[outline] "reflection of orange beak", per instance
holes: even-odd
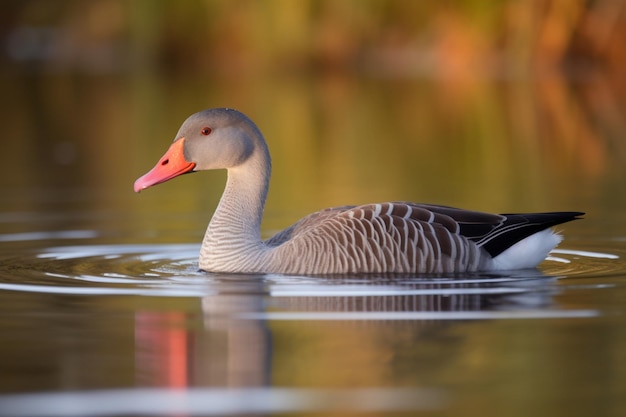
[[[139,192],[151,186],[162,183],[182,174],[190,172],[195,168],[196,164],[185,160],[183,149],[184,147],[184,137],[173,143],[153,169],[135,181],[134,186],[134,191]]]

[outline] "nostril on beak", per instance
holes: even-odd
[[[168,164],[169,163],[169,159],[166,159],[162,161],[161,164],[163,166]]]

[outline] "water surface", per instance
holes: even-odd
[[[605,407],[600,414],[612,415],[624,405],[616,396],[624,390],[625,378],[623,305],[626,298],[625,271],[626,241],[621,236],[592,237],[588,220],[578,222],[563,245],[539,269],[498,274],[472,274],[441,276],[378,276],[326,277],[210,274],[197,271],[198,243],[159,243],[160,237],[148,233],[127,239],[124,230],[131,228],[128,213],[78,209],[79,219],[70,208],[99,197],[79,194],[60,213],[4,212],[2,219],[10,233],[0,234],[0,326],[4,334],[0,406],[4,415],[24,416],[75,415],[227,415],[253,413],[349,412],[387,415],[421,410],[451,416],[489,401],[493,414],[527,415],[546,409],[568,409],[578,416]],[[66,217],[66,227],[56,228],[60,218]],[[158,223],[151,229],[160,234]]]
[[[541,416],[618,416],[626,414],[626,232],[624,180],[626,172],[625,84],[597,74],[570,79],[552,74],[523,77],[510,72],[490,80],[478,75],[449,80],[432,77],[346,72],[249,74],[160,73],[147,67],[126,71],[78,72],[29,63],[0,70],[3,138],[0,181],[0,416],[245,415],[332,415]],[[204,230],[219,199],[225,181],[224,172],[187,175],[136,195],[132,191],[133,180],[150,169],[170,144],[181,122],[192,112],[215,106],[237,107],[254,119],[268,138],[274,169],[262,231],[266,237],[310,212],[330,206],[400,200],[435,203],[493,212],[583,210],[586,218],[559,227],[566,240],[537,270],[490,274],[328,277],[212,274],[197,271],[197,255]]]

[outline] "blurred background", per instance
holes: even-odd
[[[482,0],[434,1],[355,0],[177,1],[151,0],[2,0],[0,30],[0,333],[7,336],[0,345],[0,392],[158,386],[254,386],[343,388],[372,387],[442,388],[451,399],[439,415],[624,415],[626,352],[624,275],[626,142],[626,0]],[[587,212],[585,220],[564,224],[564,249],[573,249],[572,264],[549,262],[545,279],[467,281],[462,284],[418,280],[394,296],[349,283],[346,297],[309,295],[311,299],[269,295],[265,279],[229,279],[195,273],[195,261],[204,230],[223,191],[225,172],[188,174],[135,195],[132,182],[155,165],[188,115],[210,107],[235,107],[250,116],[265,134],[273,157],[273,174],[262,233],[266,236],[313,211],[330,206],[400,200],[435,203],[494,212],[571,210]],[[485,320],[386,320],[240,320],[239,312],[315,312],[319,310],[392,312],[403,310],[486,312]],[[527,310],[538,313],[532,321],[497,314]],[[595,316],[555,316],[550,314],[579,310]],[[282,288],[305,292],[288,280]],[[45,404],[43,414],[57,411]]]
[[[193,1],[111,0],[77,1],[20,0],[4,1],[0,24],[1,142],[0,187],[4,195],[0,210],[15,212],[56,212],[73,205],[74,213],[97,210],[124,222],[115,238],[126,238],[143,227],[172,228],[166,239],[195,240],[223,191],[224,173],[186,176],[136,196],[132,192],[132,181],[152,167],[167,148],[182,121],[192,113],[210,107],[234,107],[249,115],[264,132],[274,159],[274,172],[264,229],[273,231],[309,212],[327,206],[390,200],[424,201],[491,211],[583,210],[600,219],[606,213],[621,214],[626,156],[626,50],[626,7],[624,1],[540,0],[415,2],[372,0],[312,1]],[[172,215],[163,224],[143,223],[146,214],[155,211]],[[175,223],[183,212],[190,217]],[[190,235],[176,233],[188,227]]]

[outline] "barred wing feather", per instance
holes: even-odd
[[[527,215],[502,215],[457,209],[450,207],[399,202],[358,206],[348,206],[324,210],[310,215],[267,241],[268,245],[277,247],[276,254],[281,256],[284,273],[357,273],[361,272],[434,273],[483,270],[493,258],[524,238],[553,225],[570,220],[580,213],[551,213]]]

